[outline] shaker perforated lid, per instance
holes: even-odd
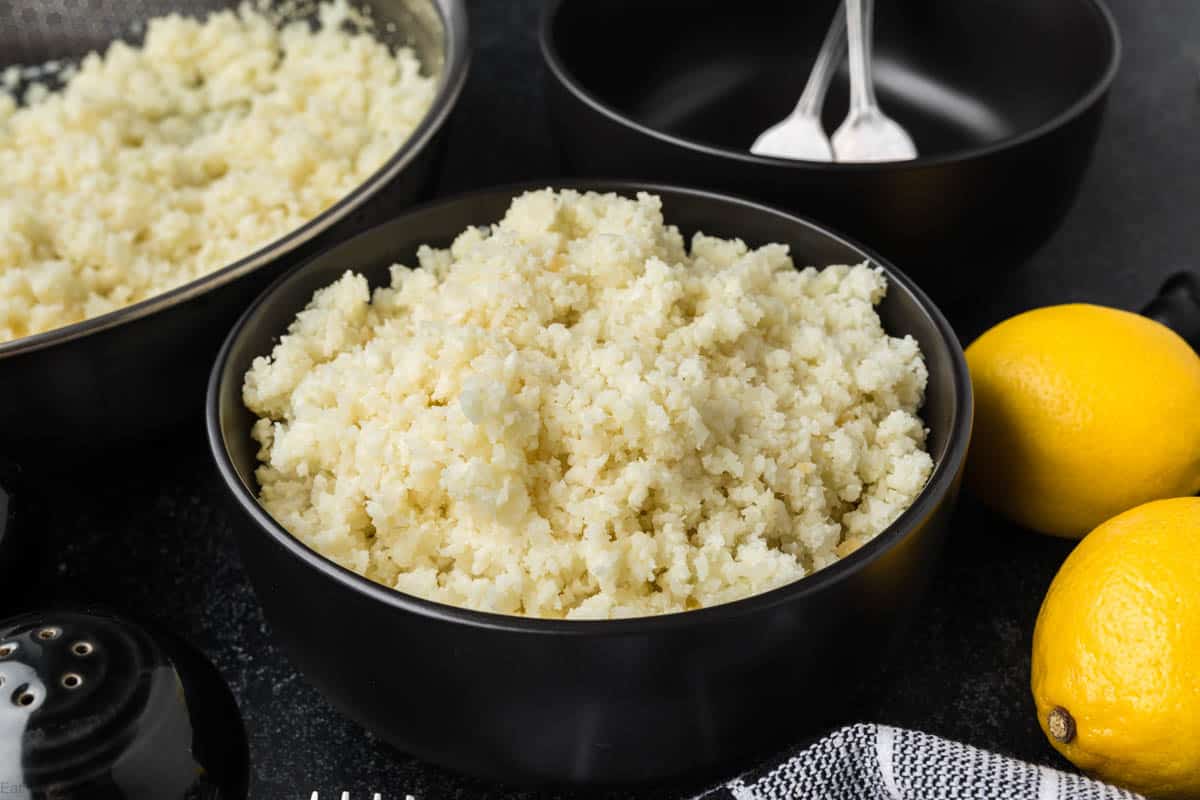
[[[232,696],[215,668],[193,648],[168,634],[150,631],[114,616],[80,610],[30,613],[0,622],[0,781],[19,789],[14,798],[145,800],[241,800],[247,796],[248,756],[244,729]]]

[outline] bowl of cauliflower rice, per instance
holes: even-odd
[[[458,0],[257,2],[140,0],[121,5],[82,0],[83,9],[65,17],[44,4],[19,1],[0,10],[0,242],[0,382],[25,388],[0,399],[0,441],[8,451],[79,452],[81,442],[100,452],[122,437],[158,431],[193,409],[203,369],[239,310],[281,271],[381,217],[380,198],[392,208],[419,195],[430,177],[440,130],[458,95],[466,70],[465,14]],[[48,438],[72,442],[69,448],[48,447]]]
[[[811,223],[743,201],[669,186],[581,185],[503,188],[425,207],[349,240],[287,274],[263,294],[230,334],[210,379],[208,425],[214,456],[237,509],[243,558],[269,621],[302,670],[343,711],[406,752],[497,781],[542,784],[629,783],[696,774],[784,743],[835,719],[889,651],[929,577],[955,498],[970,433],[972,401],[961,349],[945,320],[918,288],[873,255]]]

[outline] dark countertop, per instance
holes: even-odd
[[[58,498],[44,510],[41,553],[37,565],[41,601],[96,601],[159,620],[198,644],[218,665],[239,699],[251,740],[255,799],[337,798],[344,789],[356,800],[380,791],[384,800],[484,797],[533,797],[473,782],[393,752],[330,708],[274,645],[240,565],[229,517],[197,423],[171,440],[140,452],[126,467],[97,468],[87,481],[54,488]],[[1109,105],[1108,120],[1080,199],[1058,235],[1034,257],[996,281],[981,283],[971,299],[947,310],[965,342],[1005,316],[1038,305],[1081,299],[1130,308],[1141,306],[1168,273],[1194,264],[1200,191],[1200,5],[1193,0],[1111,0],[1125,39],[1125,60]],[[1036,762],[1064,766],[1038,732],[1027,685],[1030,638],[1039,601],[1071,543],[1021,532],[966,503],[957,518],[946,557],[903,651],[881,682],[881,700],[863,713],[870,719],[924,730]],[[471,4],[476,53],[472,76],[453,127],[442,192],[524,179],[552,179],[561,169],[542,106],[541,65],[534,40],[538,0],[477,0]],[[680,791],[654,790],[641,796],[673,797]]]

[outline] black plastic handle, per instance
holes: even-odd
[[[1190,272],[1179,272],[1167,279],[1154,299],[1144,307],[1140,313],[1165,325],[1177,333],[1195,349],[1200,351],[1200,277]]]
[[[34,539],[30,530],[28,493],[24,490],[21,472],[16,466],[0,458],[0,588],[0,616],[13,613],[20,608],[33,571],[30,567],[34,554]]]

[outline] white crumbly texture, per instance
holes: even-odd
[[[33,86],[20,107],[9,93],[0,96],[0,341],[22,337],[108,312],[180,285],[237,260],[315,217],[366,179],[408,138],[433,102],[434,80],[423,75],[412,50],[392,51],[366,33],[347,29],[350,7],[342,0],[321,6],[321,24],[316,32],[304,22],[282,25],[248,6],[196,20],[174,15],[151,20],[140,48],[115,41],[104,54],[89,54],[59,92]]]
[[[315,551],[375,581],[424,598],[484,611],[571,619],[639,616],[707,607],[773,589],[828,565],[882,531],[918,497],[932,470],[919,409],[928,375],[916,341],[887,336],[873,307],[887,291],[883,273],[866,265],[796,270],[783,244],[750,249],[740,241],[696,235],[688,254],[678,229],[664,225],[659,198],[543,191],[518,197],[498,226],[464,231],[448,250],[421,248],[418,269],[393,266],[390,287],[370,291],[366,279],[351,272],[317,293],[270,355],[256,359],[244,380],[244,401],[256,415],[261,501],[276,519]]]

